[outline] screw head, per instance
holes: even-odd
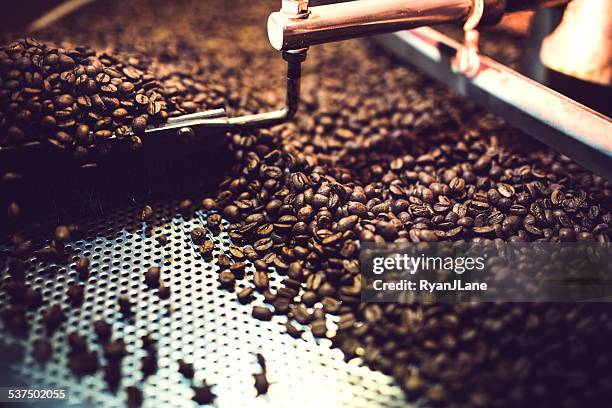
[[[297,16],[299,15],[303,15],[308,13],[308,0],[282,0],[282,5],[281,12],[288,14]]]

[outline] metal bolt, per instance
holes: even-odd
[[[302,18],[306,17],[309,13],[308,8],[308,0],[282,0],[282,4],[281,11],[282,12],[295,18]]]

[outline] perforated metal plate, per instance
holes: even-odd
[[[64,387],[69,389],[71,403],[93,406],[125,406],[125,386],[134,385],[143,388],[145,407],[193,407],[191,384],[200,385],[204,378],[217,396],[214,405],[218,407],[397,407],[406,405],[402,392],[390,377],[362,366],[358,359],[346,363],[340,350],[332,349],[329,339],[315,339],[307,330],[301,339],[293,339],[285,331],[286,316],[275,316],[271,322],[261,322],[251,316],[251,305],[238,304],[235,293],[220,289],[217,279],[216,257],[221,251],[228,252],[232,242],[226,232],[213,237],[216,246],[213,261],[205,262],[189,238],[189,231],[198,226],[206,226],[206,213],[198,212],[187,220],[177,215],[178,201],[154,202],[158,228],[153,235],[147,234],[142,223],[138,222],[135,209],[117,211],[95,220],[83,223],[86,238],[70,244],[67,249],[74,257],[87,256],[91,262],[91,274],[86,284],[85,301],[81,307],[71,307],[67,302],[66,287],[78,279],[74,264],[58,265],[35,262],[27,273],[28,284],[42,289],[45,304],[60,303],[69,318],[52,336],[53,358],[45,365],[39,365],[30,355],[32,339],[47,336],[41,321],[42,308],[28,314],[32,325],[28,341],[3,335],[6,340],[23,344],[26,349],[24,360],[11,365],[10,369],[15,375],[33,386]],[[124,338],[128,353],[122,364],[122,381],[117,395],[109,392],[101,371],[78,380],[67,367],[67,333],[74,332],[87,336],[89,347],[102,353],[93,333],[92,322],[102,317],[112,324],[114,339]],[[145,355],[141,338],[149,332],[158,342],[158,372],[143,382],[140,359]],[[173,290],[170,299],[162,300],[143,283],[143,272],[152,265],[162,266],[162,280]],[[268,394],[257,397],[252,374],[261,371],[255,358],[258,351],[266,358],[268,377],[271,384]],[[118,311],[117,298],[127,294],[135,306],[134,320],[126,321]],[[177,359],[194,363],[195,377],[191,382],[179,374]],[[161,232],[168,236],[169,243],[162,247],[155,238]],[[0,309],[8,305],[7,295],[0,290]],[[2,281],[7,282],[7,267],[2,264]],[[252,304],[264,305],[260,294]],[[276,289],[277,281],[272,273],[271,286]],[[5,245],[0,249],[7,256],[10,249]],[[238,283],[237,288],[245,287],[246,279]],[[335,330],[331,321],[328,329]]]

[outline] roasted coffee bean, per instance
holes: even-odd
[[[138,135],[142,135],[145,131],[147,127],[148,123],[146,118],[142,116],[137,116],[132,120],[131,125],[133,132]]]
[[[194,229],[190,232],[191,238],[194,243],[199,245],[200,244],[205,240],[207,235],[205,229],[200,227],[198,227]]]
[[[161,268],[160,268],[156,266],[151,266],[145,273],[145,283],[148,287],[152,288],[156,288],[159,287],[160,281],[161,272]]]
[[[271,310],[266,307],[258,306],[254,306],[252,312],[252,316],[257,319],[259,320],[266,321],[270,321],[272,318],[272,314]]]
[[[293,318],[298,322],[302,324],[308,324],[310,321],[312,316],[310,314],[305,308],[299,305],[293,308],[292,311]]]
[[[157,296],[162,300],[169,299],[171,294],[171,290],[170,287],[163,284],[160,284],[160,285],[157,292]]]
[[[320,319],[313,321],[310,326],[313,336],[321,338],[326,337],[327,329],[325,320],[322,319],[318,320]]]
[[[88,348],[87,342],[85,338],[77,333],[70,333],[68,336],[68,343],[70,347],[73,352],[79,352],[87,350]]]
[[[208,240],[204,240],[202,244],[200,245],[199,250],[200,254],[206,259],[208,260],[212,259],[213,252],[214,248],[215,248],[214,243],[212,240],[206,239]]]
[[[89,259],[85,257],[82,257],[77,260],[75,264],[75,268],[79,274],[80,279],[86,279],[89,275],[89,269],[90,263]]]
[[[204,209],[208,211],[214,210],[218,208],[218,206],[216,202],[213,198],[206,198],[202,200],[201,203]]]
[[[128,297],[126,296],[120,296],[118,299],[119,312],[126,318],[130,318],[133,314],[133,307],[132,303]]]
[[[193,204],[192,200],[188,199],[184,199],[186,200],[182,200],[179,204],[179,212],[184,215],[190,215],[193,210]]]
[[[85,286],[82,284],[74,283],[69,286],[67,291],[68,299],[72,306],[79,306],[83,304],[84,298],[84,290]]]
[[[152,219],[154,214],[154,212],[153,208],[149,205],[145,205],[140,212],[138,217],[140,221],[148,221]]]
[[[136,408],[141,406],[143,402],[143,397],[141,389],[135,386],[129,386],[125,389],[127,397],[127,406],[131,408]]]
[[[287,332],[290,336],[297,339],[297,338],[301,338],[303,332],[299,329],[289,322],[288,321],[285,325]]]
[[[302,294],[302,296],[301,301],[307,306],[313,306],[319,299],[319,297],[316,292],[311,291],[307,291]]]
[[[121,360],[125,356],[126,352],[125,347],[125,343],[120,339],[111,342],[104,345],[104,355],[107,360]]]
[[[215,400],[216,396],[212,391],[210,386],[203,380],[203,385],[199,387],[192,387],[193,391],[194,391],[194,395],[192,399],[194,401],[200,405],[212,404]]]
[[[95,333],[98,339],[102,343],[106,343],[110,338],[112,334],[112,329],[111,325],[104,320],[96,320],[93,324]]]
[[[253,243],[253,247],[256,251],[260,253],[265,252],[272,248],[272,247],[274,243],[271,238],[263,238]]]
[[[341,303],[340,301],[334,298],[330,297],[324,297],[321,301],[323,308],[327,313],[336,314],[340,311]]]
[[[47,362],[51,357],[53,353],[52,345],[48,339],[42,338],[44,339],[37,339],[33,341],[32,346],[32,355],[37,362],[42,363]]]
[[[105,367],[104,365],[103,372],[104,370],[103,379],[107,384],[110,390],[114,392],[118,387],[122,376],[121,371],[121,363],[117,361],[109,361]]]
[[[222,286],[226,288],[233,288],[235,284],[236,280],[236,276],[230,271],[222,271],[219,275],[219,281],[221,285]]]
[[[49,332],[53,332],[66,320],[66,316],[63,310],[60,305],[56,304],[51,304],[43,313],[42,321],[45,326]]]
[[[43,302],[42,294],[40,289],[31,288],[27,288],[24,294],[24,300],[27,305],[29,309],[35,309],[41,306]]]
[[[290,308],[289,309],[290,300],[289,298],[283,297],[277,297],[274,301],[273,303],[274,309],[275,314],[280,315],[285,315],[289,312]]]
[[[179,368],[178,371],[185,377],[189,379],[193,378],[195,372],[194,369],[193,364],[185,362],[184,360],[180,359],[178,361]]]
[[[86,351],[74,352],[70,353],[68,357],[68,366],[71,371],[77,376],[94,374],[97,371],[99,362],[97,354],[95,350]]]
[[[264,373],[266,370],[266,361],[263,355],[259,353],[257,353],[256,356],[257,361],[261,368]]]
[[[245,288],[241,290],[237,293],[237,297],[240,302],[240,303],[245,304],[249,303],[252,299],[253,298],[252,293],[253,295],[254,289],[251,287],[245,287]]]
[[[262,292],[269,288],[269,281],[268,274],[265,272],[259,271],[255,271],[253,275],[253,280],[254,284],[258,291]]]
[[[55,239],[56,240],[60,242],[66,242],[70,240],[70,231],[68,227],[63,225],[59,225],[61,226],[56,227],[54,235]]]
[[[254,385],[257,393],[257,396],[265,394],[267,394],[269,388],[269,384],[265,372],[261,372],[263,373],[254,374],[253,376],[255,381]]]
[[[243,261],[245,258],[245,254],[242,249],[239,248],[235,246],[231,246],[229,250],[232,257],[237,261]]]
[[[230,257],[223,253],[220,253],[217,258],[217,265],[221,268],[229,268],[231,265],[231,261]]]
[[[219,232],[221,229],[221,216],[218,214],[213,214],[209,215],[207,220],[206,225],[211,231],[215,232]]]

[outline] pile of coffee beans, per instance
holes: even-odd
[[[109,53],[97,53],[86,47],[77,47],[73,49],[56,48],[27,37],[0,48],[0,146],[21,145],[33,141],[46,142],[61,150],[71,149],[76,157],[83,158],[92,149],[105,154],[110,148],[109,139],[113,136],[129,139],[136,146],[142,143],[141,137],[148,125],[161,123],[169,116],[168,109],[171,108],[162,95],[159,83],[154,76],[146,71],[144,62],[136,58]]]
[[[248,303],[260,292],[267,304],[253,307],[253,317],[267,321],[277,314],[288,316],[287,334],[299,339],[307,327],[315,337],[327,337],[350,358],[360,357],[366,365],[396,377],[409,400],[425,399],[430,405],[450,407],[562,406],[604,406],[612,395],[611,308],[604,304],[369,304],[360,302],[359,248],[362,242],[425,242],[469,240],[487,242],[609,242],[612,235],[612,190],[609,182],[536,142],[422,75],[405,69],[361,41],[313,47],[306,61],[302,92],[303,106],[296,122],[253,134],[229,135],[229,142],[237,162],[216,193],[202,198],[201,207],[212,212],[205,225],[212,235],[223,229],[222,218],[230,221],[229,234],[237,245],[229,255],[217,258],[220,282],[230,290],[237,279],[248,278],[250,286],[235,293],[238,302]],[[88,12],[76,17],[71,25],[58,25],[41,34],[44,40],[68,39],[102,49],[111,43],[143,57],[165,91],[168,116],[224,104],[235,114],[260,112],[282,104],[283,63],[266,42],[265,19],[271,8],[243,0],[237,0],[230,10],[223,1],[126,1],[104,5],[114,19],[96,19]],[[27,331],[26,306],[18,302],[2,313],[5,322],[17,332]],[[204,238],[207,231],[194,230],[184,237],[209,261],[215,244]],[[215,398],[207,383],[194,388],[196,402],[210,402]],[[84,364],[74,365],[82,373],[97,369],[97,356],[83,355]],[[182,217],[190,217],[198,204],[188,198],[179,204]],[[254,379],[259,394],[268,390],[264,367]],[[142,401],[139,388],[127,389],[131,405]],[[180,360],[179,371],[193,378],[193,365]],[[61,323],[60,311],[48,309],[49,324]],[[271,274],[280,276],[281,288],[272,291],[269,284]],[[143,278],[156,288],[158,273],[152,269]],[[17,240],[16,256],[32,250]],[[127,316],[131,311],[129,298],[118,305]],[[112,336],[99,322],[100,332],[107,343]],[[338,324],[329,323],[328,315],[338,315]],[[255,273],[245,272],[245,266],[253,264]],[[80,261],[80,270],[87,271],[86,261]]]

